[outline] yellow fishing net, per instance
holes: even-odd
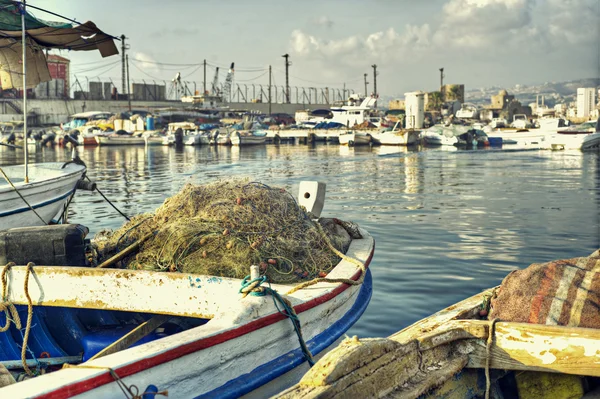
[[[142,244],[140,250],[122,261],[120,266],[132,269],[156,270],[213,275],[225,277],[242,278],[248,275],[251,265],[261,265],[261,270],[273,283],[291,283],[326,275],[340,260],[328,247],[321,232],[304,208],[299,206],[293,196],[285,190],[250,181],[237,179],[217,182],[205,185],[188,184],[176,195],[168,199],[154,213],[138,215],[114,232],[101,232],[92,241],[98,252],[98,262],[105,260],[150,233],[155,234]],[[324,230],[335,247],[342,252],[346,252],[351,236],[343,229],[329,227],[334,224],[329,218]]]

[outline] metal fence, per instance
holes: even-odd
[[[66,90],[56,89],[53,83],[45,84],[54,89],[32,91],[32,98],[67,98],[85,100],[128,100],[128,94],[123,92],[122,79],[100,78],[91,79],[83,76],[72,75]],[[129,81],[131,99],[141,101],[180,101],[182,96],[200,95],[204,90],[204,83],[195,81],[177,81],[138,79],[133,79]],[[345,101],[350,95],[356,92],[352,89],[346,89],[330,87],[313,87],[289,86],[289,99],[284,85],[271,85],[271,103],[314,104],[330,104],[340,101]],[[223,102],[230,103],[269,103],[269,84],[255,84],[233,83],[228,91],[221,82],[216,88],[207,82],[206,90],[208,94],[224,97],[223,93],[228,93],[228,98],[222,98]],[[4,97],[22,98],[21,92],[16,90],[11,93],[4,93]]]

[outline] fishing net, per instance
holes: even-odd
[[[188,184],[176,195],[168,199],[154,213],[138,215],[114,232],[101,232],[92,240],[98,254],[98,262],[105,260],[144,237],[152,236],[141,245],[139,251],[121,262],[121,267],[136,269],[191,273],[237,278],[243,278],[249,274],[250,265],[259,265],[272,283],[290,283],[326,275],[340,260],[327,245],[324,234],[339,251],[346,252],[353,233],[346,223],[333,218],[323,222],[321,232],[311,217],[286,190],[238,179],[217,182],[205,185]]]

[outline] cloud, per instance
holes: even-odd
[[[326,16],[321,16],[316,18],[315,18],[313,22],[315,25],[322,26],[328,28],[329,28],[333,27],[334,23],[333,21]]]
[[[518,71],[517,66],[534,69],[547,66],[555,71],[559,66],[563,72],[588,74],[593,71],[595,51],[588,51],[597,47],[598,27],[597,0],[447,0],[437,15],[433,15],[428,22],[420,25],[406,25],[401,28],[393,27],[365,34],[354,33],[345,37],[330,39],[324,34],[295,30],[291,34],[289,45],[291,54],[312,63],[322,77],[328,71],[344,68],[348,73],[357,74],[372,62],[387,66],[401,66],[403,73],[418,76],[425,64],[438,62],[463,68],[467,59],[469,67],[463,76],[468,77],[470,73],[478,74],[482,80],[494,72],[508,79]],[[575,67],[565,62],[568,55],[573,59],[580,59],[582,64]]]
[[[137,62],[137,66],[141,69],[147,72],[159,72],[161,69],[159,65],[157,65],[156,60],[151,56],[145,53],[141,52],[134,52],[132,59]]]

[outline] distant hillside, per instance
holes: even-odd
[[[600,87],[600,78],[587,78],[564,82],[546,82],[542,84],[532,85],[517,85],[513,87],[492,87],[468,90],[465,94],[466,100],[477,104],[486,104],[490,102],[490,96],[498,93],[499,90],[504,89],[510,94],[514,95],[522,104],[528,104],[536,101],[536,96],[541,94],[544,98],[544,102],[549,106],[559,103],[568,103],[576,100],[576,94],[577,88],[584,87]]]

